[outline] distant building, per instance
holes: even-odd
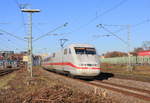
[[[14,51],[0,51],[0,59],[2,60],[3,59],[7,59],[12,55],[14,54]]]
[[[38,55],[41,56],[42,59],[48,56],[48,54],[46,53]]]
[[[29,52],[25,51],[21,51],[20,54],[27,54]]]
[[[8,54],[14,54],[14,51],[0,51],[0,54],[5,54],[3,53]]]
[[[106,58],[103,56],[102,56],[98,56],[102,59]]]
[[[146,51],[141,51],[136,54],[139,56],[150,56],[150,50]]]

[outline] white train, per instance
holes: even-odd
[[[43,60],[42,65],[43,67],[52,71],[54,71],[71,75],[71,76],[86,77],[92,77],[96,76],[100,74],[100,60],[96,52],[96,50],[94,46],[87,44],[72,44],[65,48],[64,48],[58,52],[53,53],[52,55],[48,57]]]

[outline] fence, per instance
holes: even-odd
[[[101,62],[104,63],[118,64],[128,64],[129,60],[129,58],[127,57],[115,57],[113,58],[101,58]],[[132,65],[137,64],[150,64],[150,56],[131,56],[130,58],[131,64],[134,64]]]

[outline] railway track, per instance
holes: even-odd
[[[119,74],[115,73],[114,76],[116,78],[124,79],[128,79],[138,81],[146,82],[150,82],[150,79],[147,75],[145,78],[145,76],[131,75],[127,75]]]
[[[96,81],[92,81],[88,82],[89,84],[103,88],[118,92],[126,95],[133,96],[137,98],[144,99],[142,100],[150,101],[150,91],[148,90],[136,88],[128,86],[121,85],[113,83],[109,83],[109,82],[94,80]]]
[[[107,72],[100,72],[102,73],[98,76],[99,80],[102,80],[106,79],[106,80],[110,78],[115,78],[124,79],[127,80],[125,79],[131,80],[145,82],[150,82],[150,77],[138,75],[136,75],[128,74],[130,75],[126,74],[115,73]]]
[[[85,83],[88,85],[91,85],[98,88],[102,88],[108,90],[120,93],[127,96],[132,97],[138,98],[138,99],[146,101],[150,101],[150,90],[146,90],[142,88],[138,88],[124,85],[124,84],[111,83],[111,82],[104,80],[106,81],[100,80],[94,80],[90,81],[78,79],[76,79],[66,76],[54,73],[57,75],[63,76],[63,77],[67,79],[67,78],[70,79],[75,80],[80,82]],[[53,73],[55,72],[49,71]]]
[[[8,69],[4,70],[0,70],[0,76],[3,76],[8,74],[14,71],[18,70],[20,69]]]

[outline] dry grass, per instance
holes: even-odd
[[[144,76],[150,76],[150,65],[144,65],[134,66],[130,67],[132,68],[132,71],[129,70],[127,65],[122,65],[110,64],[104,63],[101,65],[102,71],[107,72],[115,73],[128,74],[133,74],[137,75],[141,76],[139,75]]]
[[[0,78],[0,89],[6,88],[9,81],[11,81],[16,75],[16,73],[13,73],[8,76],[5,76]]]
[[[15,73],[13,73],[4,77],[4,79],[1,78],[0,81],[2,84],[1,83],[0,94],[0,103],[112,103],[114,102],[110,99],[105,98],[98,95],[92,94],[94,93],[87,94],[74,88],[72,88],[62,83],[50,80],[49,77],[45,76],[43,73],[38,70],[40,68],[36,67],[34,69],[34,78],[29,78],[29,73],[24,69],[20,70]],[[8,87],[10,88],[5,88]]]

